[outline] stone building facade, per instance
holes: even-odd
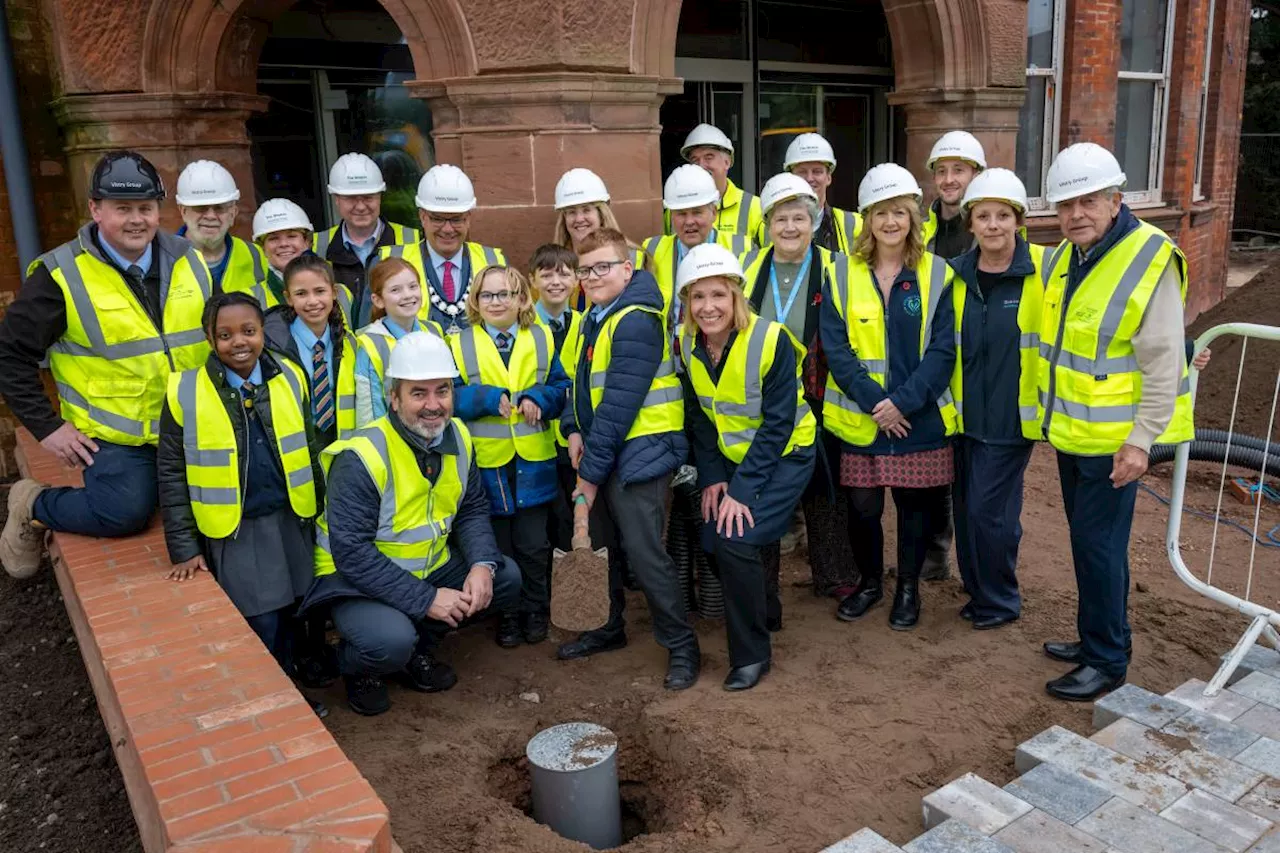
[[[87,174],[102,151],[127,146],[150,156],[172,186],[181,167],[196,158],[216,159],[229,167],[242,188],[240,233],[245,233],[257,201],[289,193],[322,220],[330,217],[323,191],[324,160],[351,148],[374,149],[404,190],[432,162],[457,163],[473,177],[479,198],[475,235],[521,258],[551,235],[554,183],[570,167],[587,166],[606,178],[623,228],[639,239],[660,229],[662,177],[674,164],[680,135],[697,120],[713,120],[739,141],[738,178],[754,189],[777,169],[787,139],[810,128],[838,138],[837,200],[852,197],[864,168],[883,159],[898,160],[926,179],[924,162],[934,138],[949,128],[969,128],[984,142],[990,164],[1017,167],[1035,195],[1052,152],[1073,141],[1094,141],[1120,150],[1140,214],[1174,234],[1192,259],[1191,314],[1223,296],[1250,12],[1243,0],[711,0],[593,0],[111,0],[6,0],[45,248],[67,239],[83,216]],[[0,193],[0,257],[14,258],[7,196]],[[1055,242],[1057,229],[1047,208],[1032,219],[1032,236]],[[20,287],[18,264],[0,263],[0,294]],[[165,224],[177,227],[177,211],[168,204]]]

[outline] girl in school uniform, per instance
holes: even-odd
[[[264,316],[258,301],[247,293],[231,292],[214,296],[204,309],[203,326],[213,351],[203,366],[171,376],[162,416],[157,461],[162,519],[172,567],[169,577],[183,582],[198,571],[210,571],[286,672],[292,671],[293,612],[313,579],[313,522],[321,502],[321,477],[306,378],[300,369],[264,350]]]
[[[483,268],[467,296],[466,309],[470,325],[449,339],[461,375],[455,381],[455,413],[470,429],[489,501],[493,526],[500,549],[518,563],[523,578],[520,610],[502,615],[497,641],[503,648],[543,641],[547,635],[549,611],[548,561],[549,547],[547,532],[549,505],[557,497],[556,445],[551,426],[564,407],[570,382],[559,361],[550,329],[538,321],[529,282],[519,271],[502,265]]]
[[[356,335],[355,386],[356,428],[362,427],[385,415],[387,408],[384,386],[384,371],[396,342],[406,334],[415,331],[427,331],[444,340],[444,336],[439,324],[430,320],[422,321],[417,315],[423,304],[423,292],[421,282],[414,267],[402,258],[391,257],[379,262],[370,273],[369,283],[373,321]]]

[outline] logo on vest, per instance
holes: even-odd
[[[910,316],[915,317],[921,316],[922,308],[922,301],[919,295],[913,294],[905,298],[903,304],[906,311]]]

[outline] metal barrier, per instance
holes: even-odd
[[[1280,650],[1280,612],[1251,601],[1261,510],[1264,499],[1259,495],[1254,507],[1253,537],[1243,598],[1213,585],[1213,568],[1231,445],[1235,435],[1235,423],[1248,343],[1251,338],[1280,341],[1280,328],[1246,323],[1231,323],[1210,328],[1194,344],[1198,353],[1222,335],[1236,335],[1243,338],[1220,481],[1206,576],[1203,581],[1196,577],[1186,563],[1181,552],[1180,537],[1191,443],[1180,444],[1176,450],[1166,542],[1169,558],[1178,577],[1195,591],[1242,614],[1251,620],[1249,626],[1205,689],[1205,696],[1217,695],[1253,645],[1263,636],[1275,648]],[[1280,445],[1272,440],[1280,394],[1280,365],[1278,365],[1269,422],[1258,477],[1259,493],[1266,480],[1267,459],[1280,454]],[[1191,366],[1190,377],[1193,401],[1198,387],[1199,371]]]

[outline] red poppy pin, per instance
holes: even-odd
[[[823,293],[819,292],[815,294],[811,303],[812,306],[818,306],[822,304],[822,294]]]
[[[910,281],[906,281],[908,282],[903,282],[902,288],[906,291],[910,291],[912,286]]]

